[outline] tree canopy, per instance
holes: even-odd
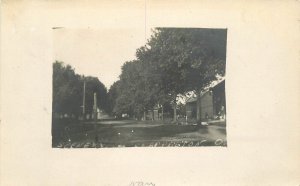
[[[113,109],[115,113],[124,113],[140,115],[140,113],[158,104],[164,105],[165,104],[173,103],[176,112],[176,103],[179,94],[184,94],[190,91],[194,91],[199,92],[212,82],[218,75],[225,76],[226,46],[226,39],[227,31],[224,29],[209,29],[187,28],[156,28],[145,46],[140,47],[136,52],[137,59],[123,64],[121,75],[116,87],[112,86],[114,91],[109,91],[109,94],[114,93],[116,100],[113,104]]]
[[[89,76],[85,77],[75,73],[75,71],[70,65],[66,65],[62,62],[56,60],[53,64],[53,99],[52,108],[54,113],[60,114],[64,114],[73,115],[77,117],[82,113],[83,97],[83,82],[86,81],[86,113],[91,113],[93,106],[93,95],[95,91],[97,94],[97,106],[101,109],[108,111],[108,99],[107,90],[105,86],[100,82],[98,78]]]

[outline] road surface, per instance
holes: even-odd
[[[226,125],[223,123],[214,124],[206,126],[198,125],[186,125],[168,124],[157,121],[146,121],[125,120],[121,121],[113,120],[106,120],[108,121],[92,122],[83,122],[74,124],[70,123],[61,127],[57,131],[53,137],[54,138],[53,147],[66,148],[90,148],[94,147],[98,148],[105,147],[120,147],[159,146],[227,146],[226,135]]]

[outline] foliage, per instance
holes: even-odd
[[[108,108],[108,113],[116,115],[116,114],[113,110],[116,104],[116,100],[117,100],[119,93],[118,95],[119,90],[120,80],[119,80],[115,82],[114,82],[112,86],[110,88],[108,92],[108,106],[107,104]]]
[[[118,89],[118,96],[116,100],[116,104],[113,111],[117,114],[119,115],[123,113],[126,113],[130,115],[134,115],[140,118],[142,114],[147,105],[150,101],[147,100],[145,95],[147,95],[145,84],[146,82],[143,75],[143,69],[141,65],[140,61],[136,60],[137,61],[133,61],[125,63],[122,67],[122,74],[120,75],[120,79]],[[149,98],[149,96],[146,97]]]
[[[80,89],[79,84],[80,78],[77,74],[76,76],[74,69],[69,65],[63,66],[65,65],[61,62],[56,61],[53,65],[53,105],[52,103],[53,108],[53,112],[58,113],[71,115],[72,114],[78,115],[80,112],[80,107],[81,103],[78,101],[81,100]]]
[[[174,110],[174,119],[176,114],[176,107],[178,95],[183,95],[190,91],[194,91],[199,92],[214,80],[215,80],[217,75],[225,76],[226,44],[226,30],[214,29],[179,28],[158,28],[153,31],[152,37],[148,41],[146,45],[139,48],[136,53],[137,60],[125,63],[122,68],[122,72],[118,84],[118,88],[112,87],[116,101],[113,109],[115,113],[127,113],[131,115],[140,115],[144,111],[152,108],[156,105],[169,105],[173,102]]]
[[[83,81],[87,82],[86,83],[86,113],[91,113],[93,106],[93,95],[95,91],[97,94],[97,103],[98,107],[102,109],[107,110],[107,104],[108,106],[107,97],[107,90],[103,84],[95,77],[87,77],[81,76],[75,73],[74,69],[69,65],[64,65],[64,62],[55,61],[53,64],[53,101],[52,105],[54,113],[59,114],[66,114],[71,115],[78,116],[82,113],[83,87]]]
[[[107,111],[108,103],[107,89],[106,88],[103,83],[99,81],[99,79],[95,77],[88,76],[83,78],[86,83],[86,96],[85,94],[86,100],[86,112],[88,113],[92,113],[93,111],[94,97],[94,93],[96,93],[97,99],[97,106],[101,109]]]

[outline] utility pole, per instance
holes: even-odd
[[[94,119],[96,122],[97,118],[97,95],[98,94],[94,93]]]
[[[83,104],[82,108],[83,120],[85,120],[85,98],[86,84],[85,80],[83,79],[84,82],[83,87],[83,103],[81,104]]]

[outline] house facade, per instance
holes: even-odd
[[[201,92],[200,97],[200,101],[197,101],[198,98],[194,97],[188,99],[186,103],[186,114],[188,119],[196,119],[197,117],[197,108],[201,109],[200,110],[200,114],[201,120],[206,121],[204,120],[219,119],[225,119],[226,114],[226,110],[225,89],[225,79],[223,79],[207,88],[205,91]]]
[[[186,102],[186,114],[187,118],[196,118],[197,114],[197,99],[196,97],[193,97],[189,98]]]
[[[226,104],[225,87],[225,79],[219,83],[213,87],[212,86],[213,98],[213,105],[214,117],[217,117],[217,119],[225,119],[226,117]]]

